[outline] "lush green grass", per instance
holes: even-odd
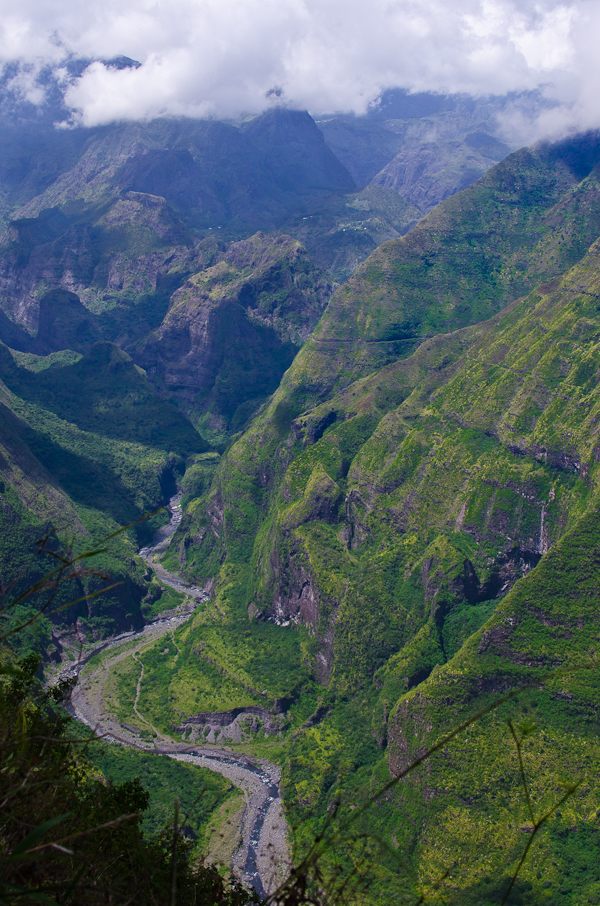
[[[303,661],[326,681],[319,723],[294,734],[287,743],[286,794],[299,851],[308,845],[341,793],[343,819],[394,772],[479,707],[542,672],[587,660],[597,635],[595,528],[584,528],[597,509],[598,328],[599,248],[593,244],[600,222],[597,177],[558,167],[551,153],[541,149],[514,154],[468,190],[444,203],[404,239],[381,247],[336,295],[312,338],[301,351],[271,402],[222,459],[211,491],[201,502],[206,528],[192,555],[199,576],[218,571],[228,599],[269,616],[276,605],[293,618],[302,599],[309,636],[301,640]],[[453,903],[499,903],[526,842],[524,799],[507,721],[535,720],[541,730],[524,741],[538,816],[555,801],[563,780],[585,775],[586,782],[536,842],[537,861],[530,861],[513,894],[514,902],[549,903],[556,890],[543,887],[545,863],[564,884],[563,902],[576,904],[595,894],[594,882],[573,877],[559,850],[567,828],[580,828],[594,859],[598,759],[595,674],[587,671],[530,696],[478,724],[373,807],[358,829],[383,838],[390,848],[371,860],[373,901],[399,897],[397,856],[408,864],[413,878],[403,890],[428,897],[447,871],[440,894]]]
[[[161,584],[158,579],[154,578],[149,586],[141,605],[141,611],[145,620],[149,621],[162,614],[181,606],[187,597],[182,593],[165,584]]]
[[[231,594],[237,574],[232,570],[222,581],[214,600],[198,612],[188,623],[176,630],[172,638],[162,639],[141,651],[137,658],[128,660],[115,671],[119,717],[141,726],[139,720],[132,712],[132,704],[142,664],[144,673],[137,710],[160,730],[172,732],[174,726],[187,717],[202,711],[228,710],[235,707],[253,705],[270,708],[279,700],[287,700],[290,726],[299,726],[316,708],[316,689],[302,660],[302,646],[298,632],[269,623],[248,621],[244,605]]]
[[[177,798],[180,804],[180,820],[187,834],[197,840],[201,851],[206,827],[216,810],[227,800],[232,784],[216,773],[160,755],[146,754],[119,746],[106,744],[99,741],[91,744],[88,750],[90,759],[108,781],[118,784],[138,778],[143,786],[150,794],[150,805],[144,816],[142,827],[147,834],[154,836],[173,820],[174,803]]]

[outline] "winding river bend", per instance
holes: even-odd
[[[160,733],[137,709],[140,682],[134,708],[138,717],[154,731],[155,739],[151,742],[140,739],[136,728],[118,722],[115,716],[107,712],[102,692],[113,666],[128,657],[134,657],[139,648],[157,640],[189,619],[198,605],[207,597],[202,589],[185,584],[180,577],[167,571],[154,561],[154,556],[166,548],[181,519],[181,496],[177,495],[169,501],[170,522],[159,530],[152,545],[141,550],[140,554],[157,574],[162,582],[186,594],[186,607],[174,615],[157,619],[140,630],[127,632],[86,649],[84,654],[69,663],[62,662],[61,676],[79,675],[79,681],[72,694],[71,709],[75,717],[109,741],[143,751],[167,755],[178,760],[189,762],[222,774],[244,793],[245,804],[239,827],[239,843],[233,855],[230,866],[234,875],[253,888],[263,897],[273,892],[284,877],[290,863],[287,827],[280,792],[280,772],[278,767],[263,760],[255,760],[226,748],[214,745],[198,746],[176,741]],[[109,650],[100,666],[89,667],[88,662],[96,653]]]

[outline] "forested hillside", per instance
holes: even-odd
[[[597,577],[597,352],[599,297],[597,142],[593,138],[518,152],[430,214],[406,238],[383,245],[336,294],[266,409],[225,456],[205,504],[191,502],[178,534],[191,576],[217,576],[222,623],[247,612],[254,637],[262,621],[296,628],[304,662],[321,685],[312,719],[289,741],[287,798],[295,820],[308,817],[313,829],[338,794],[348,810],[451,727],[504,692],[539,679],[539,685],[500,716],[483,721],[431,761],[418,778],[399,787],[365,819],[409,860],[426,892],[446,873],[443,888],[452,902],[496,902],[502,878],[517,863],[529,818],[506,716],[529,733],[522,746],[535,809],[547,807],[565,779],[583,780],[522,873],[522,893],[540,902],[577,902],[597,895],[598,879],[580,866],[598,861],[596,768],[599,760],[594,654],[598,636]],[[378,864],[375,886],[384,898],[395,874],[392,857]],[[253,648],[235,656],[248,670]]]
[[[42,154],[31,131],[14,122],[2,152],[4,234],[0,238],[0,490],[1,500],[0,585],[16,597],[61,557],[91,549],[116,532],[88,571],[60,586],[36,627],[14,637],[11,628],[29,620],[35,603],[27,597],[8,613],[12,659],[37,647],[44,661],[60,660],[67,642],[94,643],[143,626],[196,595],[190,614],[105,662],[92,662],[94,694],[140,751],[163,745],[213,746],[219,757],[266,759],[281,766],[283,796],[297,864],[316,840],[335,838],[313,871],[312,895],[362,903],[561,904],[600,903],[598,671],[599,610],[600,137],[594,132],[509,153],[492,122],[500,102],[470,112],[454,98],[414,117],[401,95],[365,118],[312,118],[284,107],[234,123],[169,119],[67,132]],[[182,517],[169,546],[138,556],[169,515],[156,511],[180,492]],[[410,169],[418,148],[432,166],[421,182]],[[225,801],[226,787],[218,783],[202,820]],[[481,715],[430,755],[441,739],[475,715]],[[178,586],[165,582],[165,568],[183,578]],[[102,750],[107,773],[122,767]],[[19,127],[27,154],[17,155]],[[421,147],[435,125],[437,141]]]
[[[3,352],[5,518],[12,528],[0,559],[3,583],[8,586],[31,556],[37,539],[55,528],[59,545],[98,539],[166,503],[195,456],[213,450],[199,467],[206,480],[231,437],[239,433],[268,398],[317,323],[335,287],[381,242],[405,232],[422,212],[392,189],[370,184],[361,169],[357,186],[309,114],[282,108],[236,123],[174,119],[61,130],[54,125],[66,115],[61,84],[48,71],[46,104],[36,109],[0,86],[0,182],[3,231],[0,237],[0,339],[11,352]],[[367,149],[349,133],[344,142],[346,160],[360,160],[376,170],[406,143],[405,125],[414,137],[431,129],[436,116],[452,134],[473,128],[475,113],[458,115],[450,101],[440,109],[403,108],[396,100],[383,119],[366,117],[354,124],[371,136]],[[165,514],[142,524],[112,565],[127,587],[115,613],[110,602],[81,607],[78,615],[97,634],[141,623],[141,600],[157,593],[139,580],[145,569],[135,556],[135,542],[146,541]],[[482,122],[493,133],[496,107],[492,104]],[[72,624],[72,613],[56,618]],[[123,57],[118,66],[136,65]]]

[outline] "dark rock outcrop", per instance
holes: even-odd
[[[141,346],[135,357],[156,385],[177,398],[184,407],[198,415],[209,412],[230,424],[238,408],[272,393],[299,347],[309,335],[320,316],[330,294],[330,286],[297,241],[285,236],[273,237],[258,233],[250,239],[234,243],[218,263],[195,275],[173,295],[168,312],[161,326]]]
[[[65,349],[69,349],[79,352],[86,352],[93,344],[101,339],[101,331],[96,318],[80,301],[77,295],[66,290],[58,289],[45,294],[39,304],[39,323],[37,335],[32,351],[41,355]]]
[[[261,733],[267,736],[281,733],[285,723],[285,719],[281,714],[277,714],[258,706],[247,706],[221,712],[201,712],[184,720],[173,729],[192,742],[202,736],[206,742],[211,742],[228,740],[239,742],[248,736]]]

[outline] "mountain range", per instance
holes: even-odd
[[[237,124],[172,120],[66,131],[5,109],[6,140],[0,153],[5,230],[0,241],[1,513],[0,582],[21,588],[41,574],[50,555],[30,558],[36,538],[48,535],[50,550],[85,549],[183,491],[183,518],[162,561],[211,594],[211,602],[177,635],[182,648],[166,684],[156,657],[143,660],[149,688],[143,712],[166,733],[209,710],[256,706],[284,716],[284,793],[299,856],[327,820],[342,829],[357,808],[356,833],[339,857],[346,872],[367,838],[370,903],[409,896],[460,904],[500,903],[531,828],[573,787],[535,839],[535,857],[525,861],[509,903],[600,903],[598,808],[598,460],[600,293],[600,137],[594,132],[509,153],[495,120],[508,101],[481,103],[391,93],[365,118],[311,116],[280,108]],[[158,580],[135,553],[166,518],[162,512],[120,535],[98,564],[123,584],[95,598],[107,580],[97,573],[78,581],[79,603],[47,626],[46,655],[56,657],[70,623],[92,639],[141,624],[156,612]],[[362,813],[373,794],[459,724],[495,706]],[[173,606],[178,596],[165,591],[161,607]]]
[[[594,135],[514,153],[470,187],[442,203],[403,238],[382,245],[337,292],[268,404],[226,454],[203,506],[191,507],[174,542],[192,577],[214,579],[224,627],[245,610],[253,622],[299,627],[299,663],[309,664],[323,691],[314,697],[314,715],[291,736],[287,761],[288,802],[293,819],[314,828],[337,796],[342,822],[373,790],[377,779],[395,775],[451,728],[511,690],[533,683],[513,707],[482,721],[431,759],[419,777],[399,787],[363,819],[362,831],[390,840],[409,862],[428,897],[440,887],[451,903],[501,902],[504,870],[518,859],[521,832],[531,825],[506,719],[527,735],[526,764],[537,809],[547,805],[566,777],[583,781],[523,873],[517,893],[522,902],[593,902],[598,888],[597,783],[598,746],[596,642],[600,636],[596,578],[597,537],[598,223],[598,138]],[[397,882],[392,854],[380,860],[373,886],[385,900]],[[184,668],[190,683],[194,674],[190,659]]]

